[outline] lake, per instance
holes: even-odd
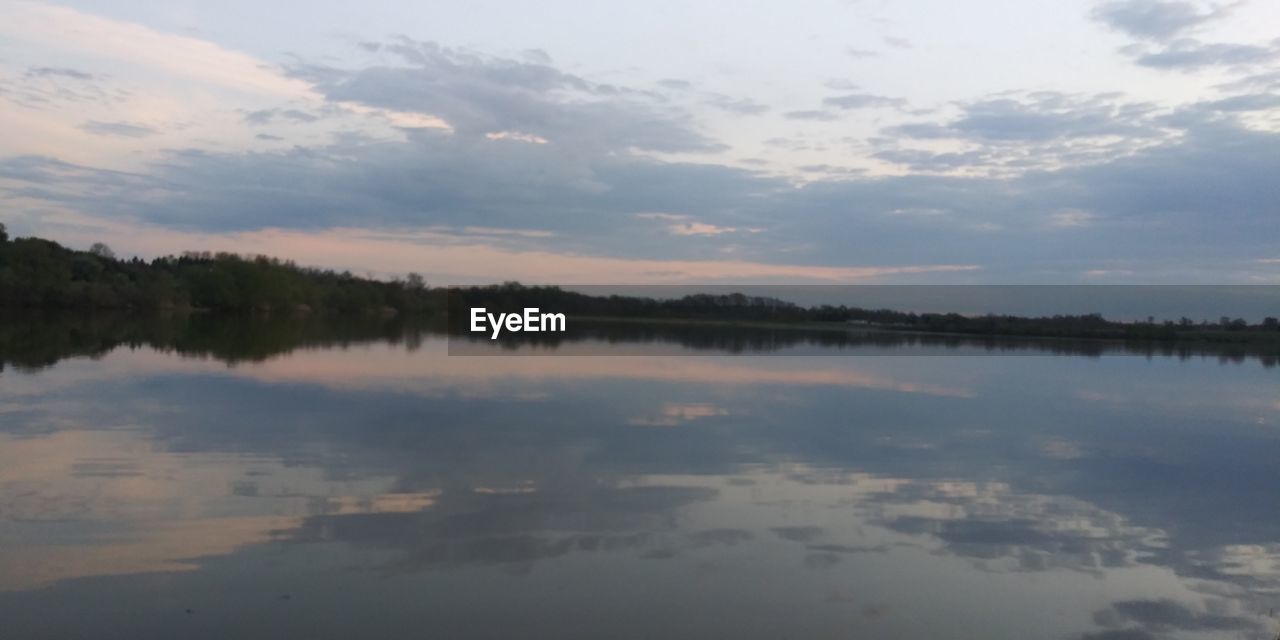
[[[445,335],[391,321],[141,323],[79,319],[67,325],[33,320],[0,331],[0,619],[4,638],[880,638],[1014,639],[1275,638],[1280,597],[1280,371],[1273,358],[1047,342],[801,339],[723,327],[587,336],[566,354],[555,345],[469,345],[489,355],[452,355]]]

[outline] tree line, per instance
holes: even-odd
[[[449,290],[450,323],[456,327],[466,320],[466,308],[483,306],[491,310],[511,311],[529,306],[579,317],[706,320],[777,323],[835,323],[881,329],[998,336],[1142,340],[1184,340],[1222,342],[1280,342],[1280,319],[1269,317],[1254,325],[1241,318],[1223,317],[1216,321],[1175,320],[1126,322],[1107,319],[1097,313],[1032,317],[992,314],[971,316],[954,313],[919,313],[841,305],[804,306],[774,298],[741,294],[697,294],[669,299],[613,295],[595,296],[548,286],[527,286],[512,282],[499,285]]]
[[[202,310],[236,312],[327,312],[381,314],[444,314],[447,308],[459,311],[448,315],[456,327],[466,320],[465,308],[482,306],[498,312],[531,307],[582,317],[864,325],[878,328],[942,333],[1044,337],[1233,342],[1280,342],[1280,320],[1271,316],[1254,325],[1241,318],[1223,317],[1216,321],[1177,320],[1134,322],[1111,321],[1097,314],[1026,317],[1006,315],[967,316],[955,313],[919,313],[841,305],[802,306],[776,298],[741,294],[697,294],[671,299],[616,295],[594,296],[550,286],[526,286],[518,283],[447,289],[429,287],[418,273],[387,281],[356,276],[349,272],[310,268],[272,257],[203,252],[190,252],[148,260],[117,258],[108,246],[98,242],[87,251],[75,250],[43,238],[10,238],[0,223],[0,309],[43,309]]]
[[[443,291],[429,288],[421,276],[414,274],[388,281],[359,277],[351,273],[301,267],[290,261],[264,256],[245,256],[229,253],[191,252],[150,260],[117,258],[110,248],[98,242],[88,252],[71,249],[49,240],[33,237],[11,239],[0,224],[0,307],[36,309],[133,309],[142,310],[197,309],[221,311],[251,311],[422,312],[443,311]]]

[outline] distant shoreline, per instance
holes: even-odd
[[[613,316],[579,316],[574,319],[581,322],[663,326],[721,327],[753,329],[925,336],[1056,341],[1087,341],[1103,343],[1144,343],[1197,346],[1232,345],[1246,346],[1273,345],[1280,352],[1280,335],[1249,332],[1234,334],[1227,332],[1188,332],[1168,338],[1155,337],[1143,338],[1092,336],[992,333],[953,331],[934,331],[910,328],[817,321],[800,322],[763,321],[699,318],[656,318]]]

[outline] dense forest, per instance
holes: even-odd
[[[106,245],[96,244],[88,251],[71,250],[52,241],[34,237],[10,239],[0,224],[0,307],[14,309],[123,309],[146,310],[191,309],[222,311],[325,311],[369,313],[443,311],[441,290],[431,290],[416,273],[389,282],[357,277],[350,273],[299,267],[293,263],[263,256],[243,256],[227,253],[192,252],[145,261],[138,258],[118,259]]]

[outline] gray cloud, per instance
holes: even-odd
[[[1145,630],[1137,628],[1131,628],[1129,629],[1107,630],[1087,633],[1081,636],[1079,640],[1159,640],[1158,637]]]
[[[316,122],[320,117],[297,109],[264,109],[246,112],[243,119],[246,124],[255,125],[262,125],[269,124],[279,119],[290,120],[296,122],[305,123]]]
[[[1217,100],[1192,105],[1192,108],[1202,108],[1214,111],[1227,112],[1240,112],[1263,111],[1280,108],[1280,95],[1259,93],[1260,94],[1245,94]]]
[[[817,121],[832,121],[840,119],[841,115],[829,111],[821,110],[799,110],[785,113],[784,116],[789,119]]]
[[[1136,622],[1142,628],[1153,631],[1226,631],[1259,630],[1263,627],[1258,620],[1242,616],[1224,615],[1198,611],[1190,606],[1172,599],[1134,600],[1116,602],[1109,608],[1095,614],[1095,621],[1104,626],[1119,626]]]
[[[548,145],[510,144],[424,131],[403,142],[344,139],[327,148],[295,148],[253,153],[175,152],[145,175],[103,173],[29,156],[0,162],[0,175],[17,181],[8,194],[56,201],[101,215],[203,230],[350,226],[356,214],[361,225],[375,228],[434,225],[535,228],[556,232],[550,239],[508,238],[501,243],[621,257],[705,259],[707,237],[676,241],[633,216],[640,211],[684,212],[711,226],[765,229],[733,239],[743,253],[765,262],[848,264],[850,255],[871,264],[984,263],[991,278],[1005,270],[1023,280],[1033,264],[1044,265],[1047,276],[1118,258],[1154,270],[1177,269],[1179,282],[1195,281],[1188,270],[1229,267],[1237,259],[1274,255],[1275,175],[1280,175],[1280,135],[1247,129],[1221,118],[1189,121],[1181,137],[1124,157],[1075,167],[1005,177],[901,176],[818,180],[796,189],[785,180],[721,166],[664,162],[604,154],[585,157]],[[1077,212],[1078,227],[1055,227],[1063,212]],[[929,217],[898,215],[902,211],[936,211]],[[954,167],[974,160],[953,158]]]
[[[155,129],[145,125],[122,122],[87,121],[80,126],[80,130],[97,135],[125,137],[132,138],[142,138],[160,133]]]
[[[718,94],[713,94],[706,100],[706,104],[722,110],[741,115],[759,115],[765,113],[770,110],[768,106],[747,98],[734,98]]]
[[[522,52],[522,56],[527,60],[539,64],[549,64],[553,61],[551,57],[546,51],[541,49],[534,48],[532,49],[527,49]]]
[[[383,45],[383,50],[399,57],[404,65],[371,67],[353,70],[300,64],[290,69],[291,75],[310,82],[330,100],[356,102],[370,106],[440,116],[461,136],[473,137],[493,132],[514,131],[539,136],[555,144],[584,149],[669,151],[720,151],[724,148],[696,131],[686,113],[660,104],[649,93],[590,81],[559,70],[546,63],[499,58],[402,38]],[[737,102],[738,109],[752,106]]]
[[[925,139],[958,138],[993,141],[1042,141],[1055,139],[1106,136],[1150,137],[1158,133],[1151,119],[1154,109],[1153,104],[1121,102],[1115,94],[1075,95],[1056,92],[1037,92],[1016,98],[1001,97],[963,104],[961,116],[947,123],[910,123],[889,128],[885,132],[891,135]]]
[[[849,94],[838,96],[831,96],[823,100],[823,106],[844,109],[858,109],[887,107],[892,108],[903,108],[906,104],[906,100],[899,98],[893,98],[869,94]]]
[[[674,90],[688,90],[693,88],[692,83],[681,79],[668,78],[658,81],[658,85],[664,88]]]
[[[881,136],[872,139],[874,157],[926,171],[948,171],[963,167],[982,167],[1020,172],[1035,168],[1050,168],[1099,162],[1139,149],[1169,137],[1169,125],[1153,104],[1125,102],[1118,94],[1081,95],[1042,91],[1009,97],[1005,95],[960,105],[961,113],[949,121],[905,123],[884,129]],[[949,151],[916,148],[912,141],[957,140],[969,143],[973,148]]]
[[[1110,96],[1095,96],[1081,97],[1053,92],[1033,93],[1025,100],[1000,99],[981,101],[967,105],[963,116],[950,124],[951,129],[966,137],[994,140],[1040,140],[1107,135],[1146,136],[1155,133],[1141,119],[1150,110],[1149,106],[1116,103]]]
[[[1233,3],[1207,6],[1203,10],[1199,4],[1183,0],[1114,0],[1097,5],[1091,13],[1094,19],[1114,29],[1138,38],[1161,40],[1168,39],[1207,22],[1224,17],[1240,3]]]
[[[856,59],[862,59],[880,56],[878,52],[872,50],[849,47],[845,49],[846,55]]]
[[[1194,39],[1179,39],[1160,49],[1150,50],[1140,47],[1127,48],[1123,51],[1131,54],[1138,65],[1161,69],[1194,70],[1213,66],[1236,67],[1267,62],[1280,58],[1280,39],[1275,40],[1268,46],[1226,43],[1203,43]]]
[[[84,71],[68,67],[35,66],[27,68],[21,75],[7,76],[0,74],[0,98],[32,109],[44,109],[63,104],[83,104],[94,103],[105,105],[119,102],[131,95],[129,91],[117,87],[111,88],[104,86],[103,77]]]
[[[785,178],[732,167],[656,160],[639,151],[715,150],[720,146],[697,130],[689,115],[645,91],[595,83],[538,63],[493,58],[397,40],[382,51],[405,64],[352,70],[299,66],[291,72],[316,84],[331,99],[440,115],[454,130],[404,129],[402,140],[377,140],[344,133],[325,144],[248,152],[169,151],[143,174],[108,173],[33,156],[4,158],[0,173],[13,179],[5,194],[65,204],[96,215],[141,220],[179,228],[217,231],[283,228],[469,226],[547,230],[551,237],[502,237],[497,244],[620,257],[702,259],[726,237],[674,237],[634,216],[641,212],[677,212],[714,227],[763,230],[733,237],[735,254],[766,262],[837,265],[930,263],[983,264],[988,278],[1038,272],[1051,279],[1105,261],[1122,260],[1180,273],[1273,255],[1275,180],[1280,171],[1277,135],[1247,128],[1236,115],[1274,108],[1275,98],[1255,90],[1167,112],[1114,94],[1088,95],[1042,92],[1002,95],[955,106],[960,111],[946,121],[905,123],[883,131],[871,144],[872,157],[910,167],[916,175],[868,176],[830,162],[799,167],[810,179],[798,188]],[[497,130],[542,135],[549,144],[489,139],[482,134]],[[147,135],[139,124],[96,123],[104,135]],[[841,113],[831,104],[828,109],[785,113],[791,119],[835,120]],[[815,148],[806,138],[765,140],[765,146],[798,151]],[[251,121],[303,120],[283,109],[244,114]]]
[[[812,526],[791,526],[789,527],[777,527],[770,529],[774,534],[785,540],[796,542],[807,542],[819,537],[825,532],[823,528]]]
[[[93,74],[66,67],[32,67],[27,70],[25,74],[28,78],[35,77],[62,77],[77,80],[94,80],[95,76]]]
[[[1280,90],[1280,70],[1276,70],[1248,75],[1219,86],[1219,89],[1227,91],[1271,91]]]

